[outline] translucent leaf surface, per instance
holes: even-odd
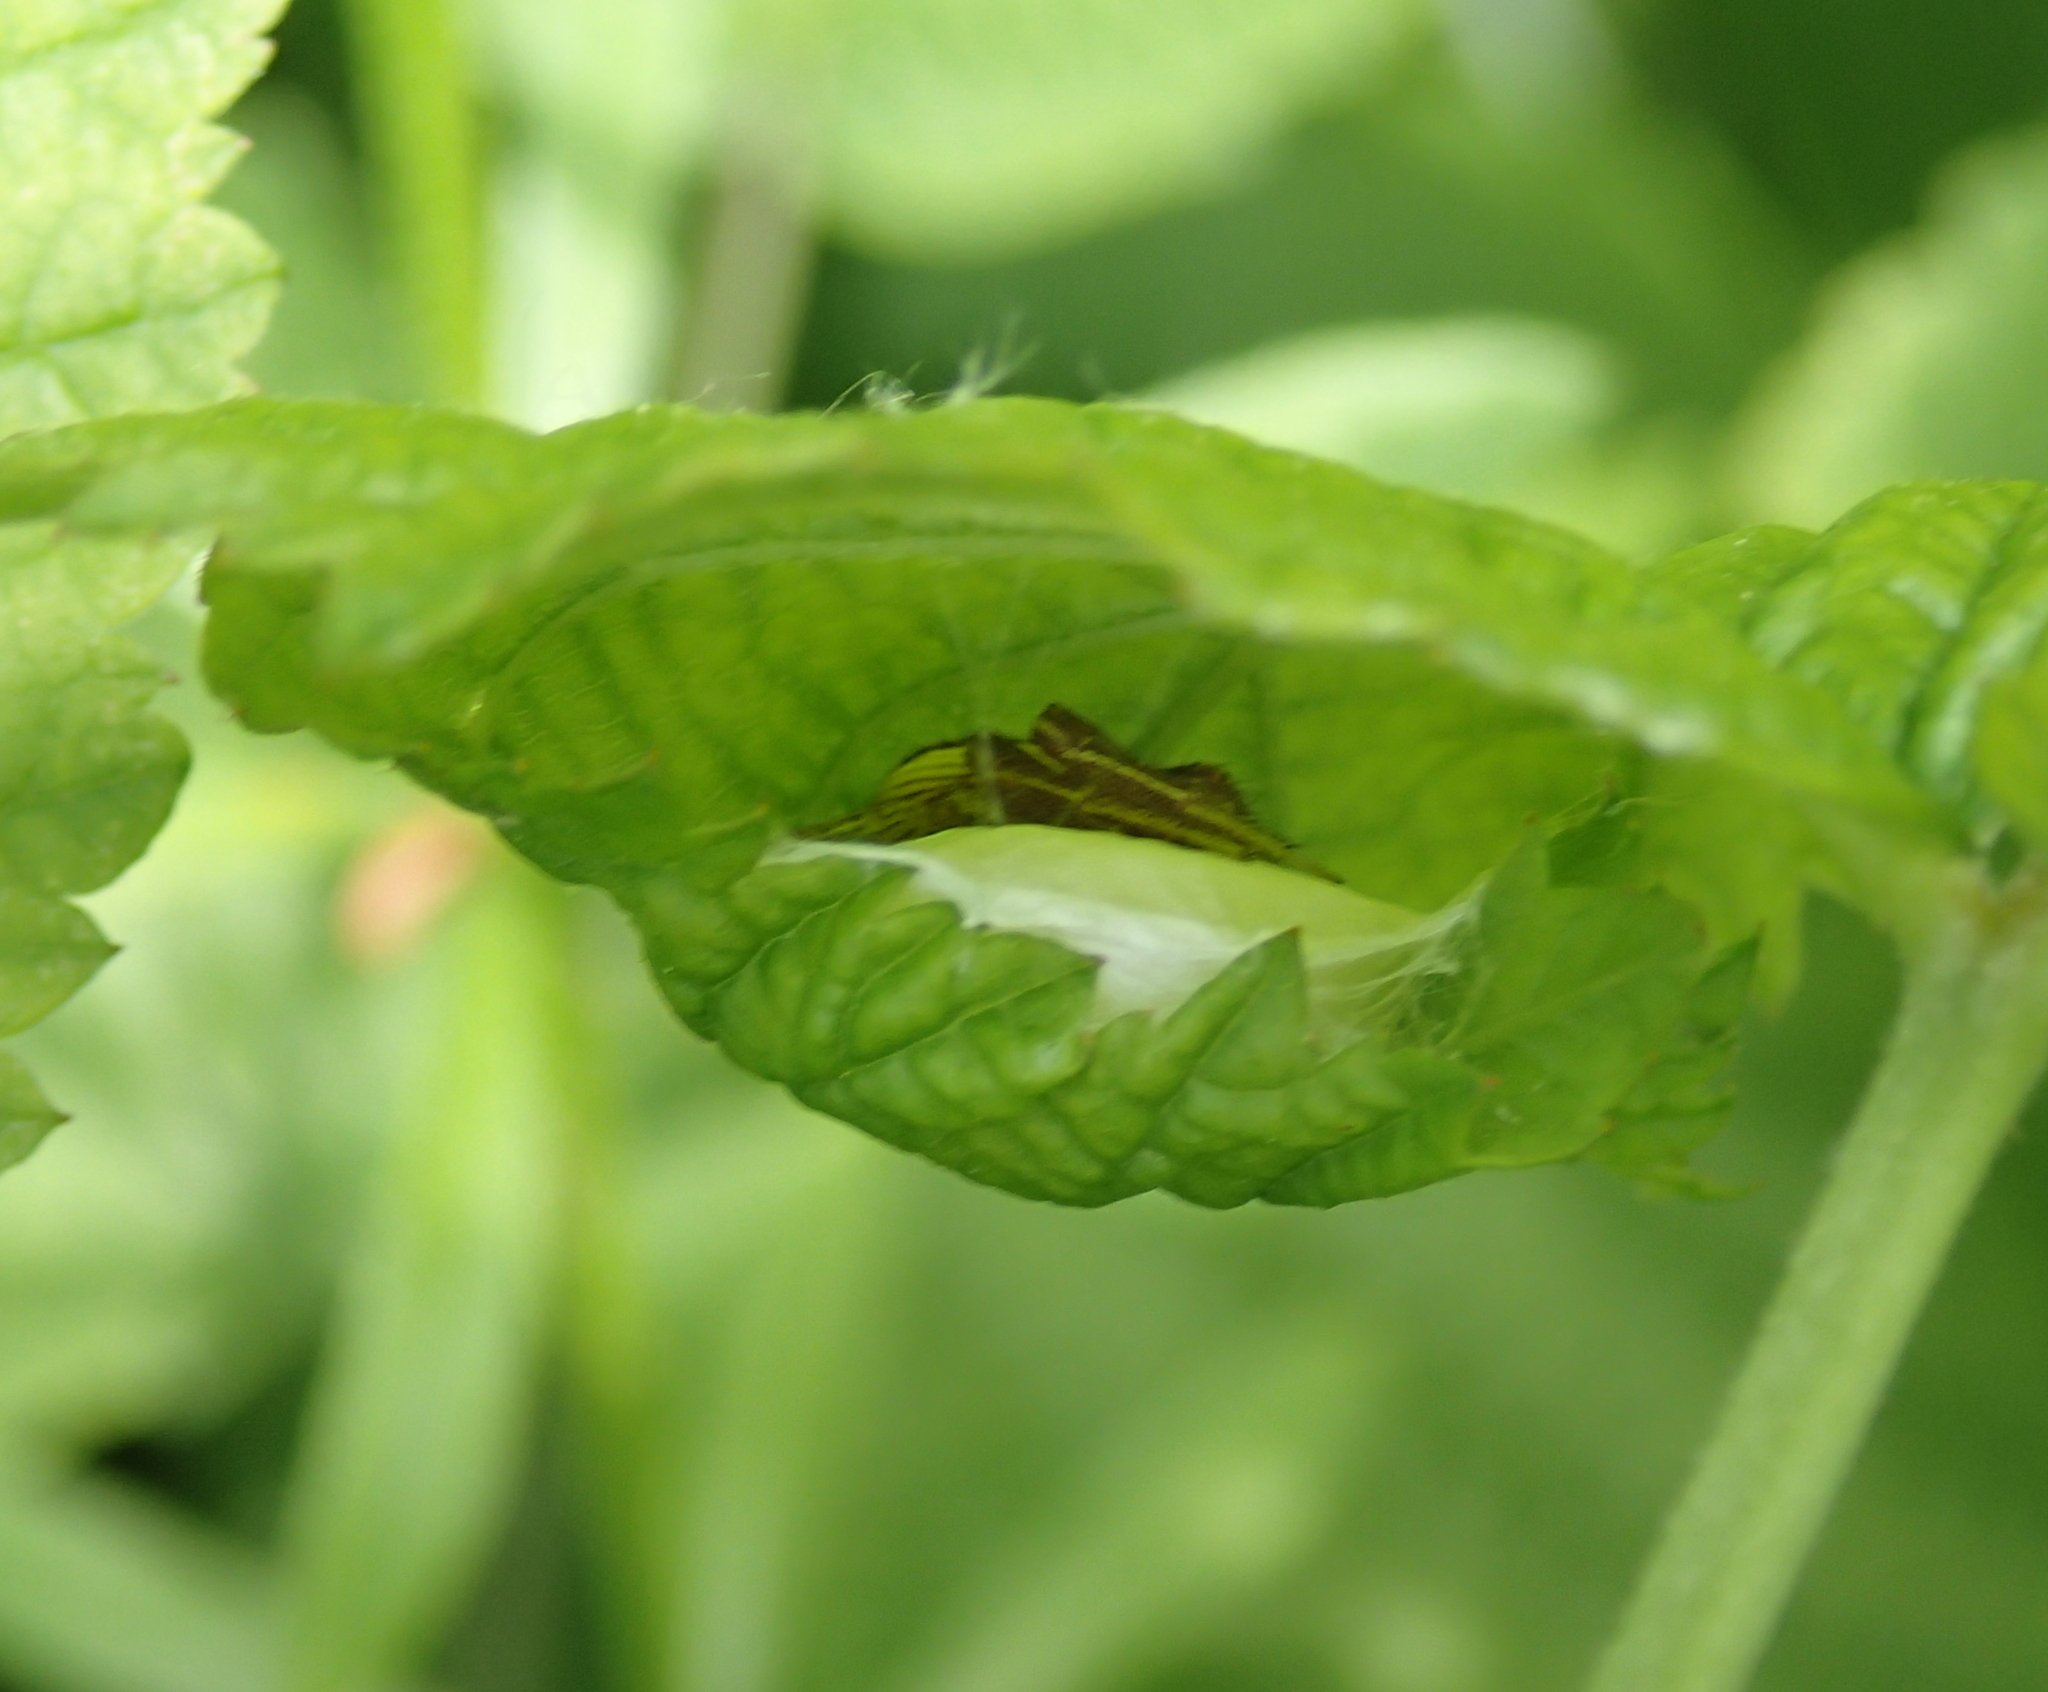
[[[2048,496],[2036,483],[1960,482],[1906,485],[1870,498],[1817,537],[1789,529],[1753,530],[1679,555],[1655,571],[1658,591],[1684,603],[1715,607],[1776,667],[1824,689],[1916,783],[1980,840],[1989,840],[2009,818],[1977,780],[1977,743],[1986,694],[2035,664],[2048,634]],[[1999,753],[2000,769],[2010,769],[2013,754]]]
[[[106,958],[110,948],[86,916],[65,901],[0,889],[0,1033],[15,1033],[39,1020],[80,986]]]
[[[273,290],[274,260],[244,225],[200,203],[237,156],[235,138],[203,121],[226,105],[258,70],[268,50],[257,34],[279,10],[279,0],[20,0],[0,13],[0,434],[125,411],[212,402],[243,387],[232,366],[259,334]],[[35,522],[0,526],[0,1032],[14,1032],[61,1001],[106,953],[95,933],[57,897],[100,887],[139,853],[164,817],[183,770],[183,744],[146,706],[161,678],[152,664],[110,631],[154,601],[192,554],[156,536],[89,544]],[[0,1164],[22,1155],[58,1117],[12,1064],[0,1086]]]
[[[236,390],[233,363],[260,335],[275,288],[275,260],[244,225],[199,203],[236,159],[237,141],[202,120],[222,110],[254,76],[268,55],[260,35],[281,9],[281,0],[12,0],[0,22],[0,281],[0,432],[116,412],[204,403]]]
[[[38,1088],[26,1069],[14,1058],[0,1052],[0,1165],[10,1164],[27,1155],[63,1119]]]
[[[875,1133],[1011,1189],[1088,1204],[1159,1186],[1205,1203],[1342,1201],[1482,1167],[1586,1155],[1621,1123],[1711,1116],[1728,976],[1695,1003],[1701,975],[1792,902],[1808,863],[1791,848],[1770,864],[1750,844],[1823,813],[1920,852],[1954,843],[1973,804],[1897,738],[1897,697],[1937,699],[1954,652],[1890,623],[1857,571],[1933,572],[1963,598],[2025,490],[1923,492],[1848,520],[1807,575],[1796,536],[1638,571],[1558,530],[1382,484],[1158,416],[1001,401],[904,416],[749,419],[650,409],[538,438],[477,420],[364,407],[236,404],[175,425],[142,420],[24,442],[0,459],[0,501],[90,530],[172,522],[215,526],[208,673],[255,727],[310,726],[483,812],[545,868],[608,888],[635,918],[671,1003],[745,1065]],[[790,833],[860,810],[906,754],[983,730],[1019,735],[1050,702],[1080,713],[1152,767],[1203,762],[1231,772],[1260,820],[1348,883],[1354,915],[1309,908],[1311,877],[1120,836],[1044,830],[1089,860],[1061,885],[1122,885],[1113,857],[1156,853],[1174,910],[1113,898],[1095,930],[1009,917],[884,854],[790,852]],[[1109,990],[1131,924],[1168,916],[1205,962],[1135,1000]],[[1325,969],[1336,935],[1409,933],[1336,992]],[[1741,830],[1720,810],[1739,792],[1763,801]]]
[[[1976,745],[1977,772],[1984,788],[2039,851],[2048,849],[2048,660],[2037,659],[2025,673],[1998,682],[1986,691],[1982,725]]]

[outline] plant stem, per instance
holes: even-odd
[[[354,1242],[327,1349],[315,1379],[285,1506],[284,1582],[280,1592],[285,1692],[350,1692],[404,1681],[463,1608],[488,1567],[518,1498],[546,1363],[545,1330],[560,1234],[557,1201],[566,1100],[547,1042],[545,984],[554,889],[530,870],[497,861],[449,914],[426,959],[432,1019],[421,1035],[421,1068],[387,1144],[368,1223]]]
[[[429,396],[447,405],[476,406],[483,397],[486,341],[483,299],[480,134],[464,48],[450,0],[349,0],[346,8],[357,109],[374,178],[397,298]]]
[[[1592,1692],[1738,1692],[1752,1676],[1977,1190],[2048,1057],[2048,906],[2038,882],[1991,900],[1972,879],[1914,949],[1890,1041],[1707,1445],[1664,1527],[1591,1684]]]
[[[671,1608],[672,1492],[649,1479],[667,1474],[662,1391],[675,1334],[665,1329],[642,1244],[632,1151],[621,1094],[620,1051],[588,998],[589,959],[580,955],[580,912],[560,890],[548,999],[555,1062],[573,1103],[564,1149],[565,1259],[560,1301],[564,1377],[580,1514],[597,1574],[592,1591],[621,1688],[659,1687],[674,1683],[664,1655]]]
[[[781,400],[807,303],[814,251],[810,209],[808,139],[790,114],[804,107],[798,91],[744,81],[730,93],[715,158],[713,193],[698,255],[690,316],[684,330],[674,387],[682,399],[713,410],[774,410]]]

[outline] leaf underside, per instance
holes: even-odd
[[[1981,694],[2031,657],[2007,601],[2035,602],[2030,491],[1997,484],[1908,491],[1819,538],[1772,530],[1638,570],[1558,530],[1420,494],[1153,415],[1005,400],[908,415],[757,419],[650,409],[536,438],[480,420],[360,406],[235,403],[188,420],[119,422],[0,450],[0,513],[57,514],[84,532],[195,524],[220,536],[208,578],[210,679],[258,729],[309,727],[482,813],[552,873],[608,888],[637,921],[660,981],[684,1019],[815,1106],[1014,1191],[1088,1204],[1159,1186],[1201,1202],[1337,1202],[1490,1166],[1588,1156],[1670,1180],[1725,1107],[1725,1055],[1760,931],[1776,978],[1801,880],[1820,871],[1813,819],[1845,818],[1907,855],[1957,851],[1996,820],[1995,783],[1970,777]],[[1425,913],[1478,893],[1475,918],[1401,989],[1335,1032],[1311,1014],[1298,942],[1275,933],[1183,1003],[1102,1021],[1090,957],[1044,938],[965,926],[951,904],[908,896],[900,868],[851,861],[760,862],[767,846],[863,811],[909,754],[982,735],[1022,736],[1057,701],[1151,767],[1226,770],[1259,822],[1368,897]],[[1922,620],[1898,625],[1869,608],[1863,576],[1889,567],[1912,581]]]

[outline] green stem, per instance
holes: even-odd
[[[620,1086],[620,1054],[578,983],[589,979],[591,960],[581,955],[581,916],[563,900],[547,992],[555,1059],[574,1099],[573,1129],[565,1145],[564,1193],[567,1247],[560,1317],[578,1495],[598,1576],[593,1589],[619,1688],[650,1688],[673,1683],[664,1658],[668,1613],[668,1548],[675,1531],[664,1512],[670,1494],[650,1479],[664,1476],[662,1385],[673,1333],[665,1331],[641,1243],[632,1154]]]
[[[379,211],[403,318],[432,399],[472,408],[483,400],[486,342],[483,285],[480,134],[464,47],[450,0],[347,0],[346,12],[357,108],[380,202]]]
[[[356,1241],[310,1401],[286,1504],[281,1619],[285,1692],[354,1692],[406,1680],[470,1600],[515,1507],[545,1371],[544,1332],[560,1240],[557,1195],[567,1097],[548,1048],[544,998],[554,888],[529,870],[500,861],[449,915],[430,956],[431,1018],[420,1034],[421,1070],[388,1143],[369,1222]]]
[[[1971,884],[1914,949],[1892,1037],[1708,1443],[1659,1537],[1622,1621],[1591,1681],[1592,1692],[1737,1692],[1750,1680],[1978,1188],[2048,1057],[2048,905],[2038,884],[1989,901]]]
[[[809,186],[808,139],[788,114],[802,109],[803,99],[792,89],[745,82],[730,94],[715,161],[713,193],[697,261],[690,315],[683,334],[675,386],[683,400],[715,410],[774,410],[782,399],[807,303],[814,253]]]

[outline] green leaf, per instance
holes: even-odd
[[[275,259],[245,226],[199,203],[229,169],[239,150],[234,137],[202,120],[224,109],[261,68],[269,50],[259,37],[282,9],[282,0],[61,0],[15,0],[0,27],[0,224],[10,236],[0,247],[0,433],[118,412],[198,405],[238,390],[233,364],[261,334],[275,289]]]
[[[1481,1167],[1587,1155],[1635,1115],[1666,1124],[1703,1091],[1733,1019],[1693,1002],[1695,982],[1763,928],[1788,926],[1816,854],[1808,819],[1836,817],[1907,856],[1953,848],[1952,792],[1896,749],[1876,700],[1920,695],[1951,656],[1847,602],[1813,642],[1773,643],[1814,591],[1789,567],[1722,594],[1702,554],[1644,572],[1546,526],[1400,489],[1156,415],[1008,400],[905,415],[746,419],[649,409],[537,438],[482,420],[357,406],[237,403],[194,418],[65,432],[0,451],[0,506],[94,530],[205,524],[222,537],[209,573],[208,675],[257,728],[308,726],[485,814],[544,868],[607,888],[636,919],[663,987],[682,1017],[810,1103],[992,1183],[1083,1204],[1160,1186],[1202,1203],[1337,1202]],[[894,849],[790,847],[793,832],[859,811],[907,753],[986,730],[1019,736],[1049,702],[1077,711],[1150,766],[1214,763],[1235,777],[1258,820],[1350,886],[1110,834],[999,828]],[[1825,545],[1842,577],[1933,548],[1954,581],[2015,496],[1993,488],[1856,517]]]
[[[0,887],[0,1034],[14,1034],[40,1020],[84,983],[112,951],[90,919],[67,902]]]
[[[1446,968],[1423,1020],[1433,1061],[1417,1075],[1414,1055],[1394,1060],[1408,1083],[1405,1111],[1386,1130],[1360,1132],[1295,1168],[1265,1196],[1292,1202],[1331,1203],[1420,1184],[1460,1170],[1540,1163],[1593,1154],[1615,1125],[1609,1113],[1645,1079],[1683,1015],[1706,966],[1702,926],[1685,907],[1666,897],[1601,889],[1547,887],[1541,854],[1525,848],[1491,879],[1458,965]]]
[[[158,593],[187,552],[144,540],[109,543],[76,539],[54,544],[49,524],[0,525],[0,769],[0,1036],[19,1032],[64,1002],[112,952],[92,924],[59,896],[101,887],[138,855],[164,819],[186,764],[177,731],[147,710],[162,673],[126,642],[101,632]],[[60,1119],[18,1071],[4,1088],[10,1106],[0,1108],[0,1168],[19,1159]]]
[[[2048,636],[2048,492],[2030,482],[1961,482],[1908,485],[1870,498],[1818,537],[1787,529],[1753,530],[1691,550],[1655,569],[1656,592],[1674,601],[1711,606],[1777,669],[1824,690],[1904,772],[1981,844],[1996,836],[2007,818],[1975,777],[1980,716],[1986,692],[2036,661]]]
[[[1691,1155],[1719,1131],[1734,1103],[1733,1055],[1736,1031],[1748,1001],[1757,964],[1756,948],[1744,946],[1727,951],[1691,992],[1680,1025],[1667,1036],[1660,1052],[1614,1111],[1612,1131],[1590,1149],[1587,1156],[1649,1186],[1699,1196],[1723,1196],[1735,1190],[1700,1175],[1690,1164]]]
[[[236,97],[268,53],[258,33],[280,10],[280,0],[173,0],[145,6],[108,0],[24,0],[0,21],[0,369],[0,435],[78,419],[215,401],[244,387],[232,364],[259,334],[274,290],[274,259],[241,223],[199,203],[235,160],[235,138],[203,121]],[[47,896],[97,889],[137,856],[166,816],[186,761],[180,737],[146,708],[162,674],[112,630],[154,602],[191,558],[192,549],[155,534],[97,543],[28,521],[0,526],[0,943],[0,1032],[14,1032],[61,1002],[106,954],[87,924]],[[10,1068],[0,1166],[21,1155],[56,1117]]]
[[[25,1068],[5,1052],[0,1052],[0,1169],[17,1162],[28,1155],[64,1118],[43,1095]]]
[[[1984,791],[1996,801],[2037,851],[2048,851],[2048,662],[2038,659],[2025,673],[2001,679],[1986,691],[1975,751],[1977,777]]]
[[[712,901],[661,878],[628,895],[658,976],[677,1011],[750,1070],[781,1082],[806,1103],[999,1187],[1069,1203],[1105,1203],[1158,1185],[1204,1204],[1227,1205],[1269,1195],[1303,1162],[1377,1130],[1399,1145],[1359,1168],[1300,1187],[1301,1202],[1335,1202],[1377,1190],[1395,1165],[1404,1186],[1458,1172],[1466,1152],[1455,1126],[1436,1132],[1446,1091],[1460,1110],[1472,1093],[1456,1066],[1353,1036],[1320,1037],[1301,942],[1284,932],[1209,966],[1212,974],[1160,1015],[1137,1009],[1105,1020],[1104,965],[1031,932],[970,925],[954,903],[913,895],[905,873],[835,856],[760,867]],[[1171,868],[1199,856],[1153,842],[1081,835],[1066,848],[1113,876],[1118,857]],[[1217,883],[1260,867],[1214,861]]]
[[[0,514],[62,511],[81,529],[224,524],[229,542],[210,591],[237,597],[209,660],[264,727],[308,721],[367,750],[493,681],[494,733],[531,708],[521,692],[555,666],[604,660],[564,650],[559,616],[539,649],[505,643],[572,588],[608,632],[623,593],[717,641],[744,621],[765,624],[763,637],[718,659],[754,686],[776,678],[778,725],[727,689],[665,708],[725,718],[746,778],[721,794],[718,758],[685,746],[692,769],[639,771],[639,788],[673,793],[705,827],[731,826],[757,807],[737,787],[758,783],[789,821],[854,809],[906,747],[1041,708],[1055,683],[1079,683],[1075,707],[1157,762],[1201,752],[1271,792],[1271,820],[1306,846],[1330,842],[1360,886],[1401,899],[1454,892],[1612,757],[1602,734],[1754,771],[1777,786],[1912,825],[1928,812],[1887,757],[1821,690],[1775,672],[1717,619],[1647,594],[1637,571],[1561,530],[1404,490],[1150,415],[1003,400],[907,416],[747,419],[651,408],[537,438],[482,420],[364,406],[248,402],[172,423],[142,420],[22,442],[0,459]],[[619,783],[648,750],[647,725],[585,697],[591,721],[561,724],[551,779]],[[836,677],[895,666],[920,682],[854,745],[848,714],[801,690],[808,671]],[[240,642],[316,636],[319,671],[239,654]],[[730,549],[743,536],[758,570],[661,570],[649,560]],[[362,680],[446,643],[407,698]],[[1426,794],[1387,785],[1432,734],[1437,770]],[[1257,705],[1288,732],[1268,748],[1225,730]],[[1458,816],[1415,821],[1442,785],[1456,788]],[[1327,760],[1343,720],[1369,725],[1334,768]],[[1163,670],[1091,661],[1134,649],[1169,661]],[[485,764],[422,748],[451,781]],[[849,703],[889,685],[869,672],[844,685]],[[773,615],[785,599],[854,616]],[[807,737],[771,729],[824,729],[832,744],[811,756]],[[482,754],[489,732],[478,722],[463,742]],[[1373,813],[1408,821],[1381,837]]]
[[[1493,878],[1481,908],[1472,984],[1445,1037],[1446,1047],[1471,1060],[1491,1097],[1475,1128],[1475,1153],[1507,1162],[1542,1161],[1575,1153],[1588,1143],[1588,1127],[1635,1083],[1677,1023],[1704,963],[1702,926],[1681,904],[1654,894],[1624,894],[1593,888],[1546,889],[1537,855],[1525,851]]]
[[[2048,478],[2048,416],[2038,399],[2048,375],[2048,306],[2038,282],[2048,262],[2048,132],[2038,129],[1973,150],[1943,172],[1921,225],[1855,260],[1824,290],[1810,334],[1764,385],[1738,438],[1734,469],[1748,504],[1766,516],[1803,522],[1821,519],[1893,482],[1930,477],[1997,476]]]

